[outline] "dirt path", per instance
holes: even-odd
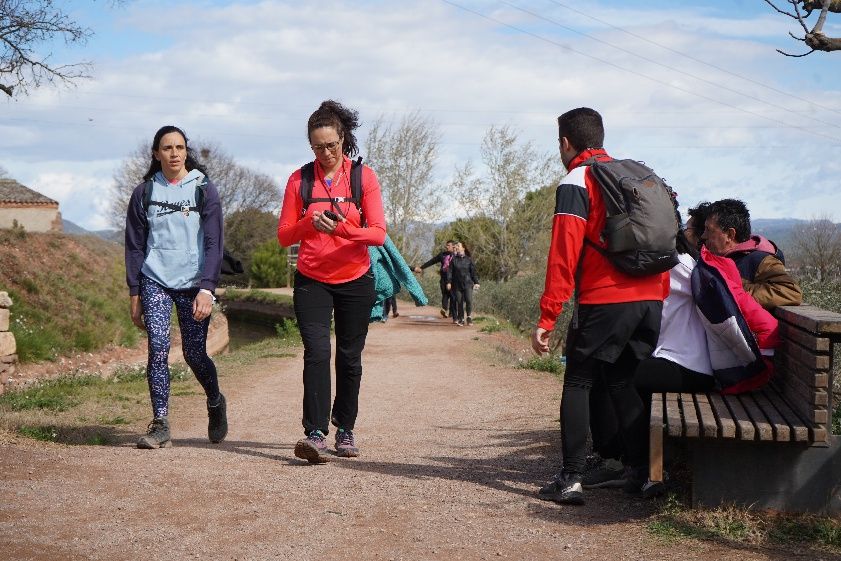
[[[0,444],[0,559],[203,559],[320,559],[716,559],[787,559],[792,556],[752,549],[739,550],[712,543],[682,541],[679,548],[650,537],[644,526],[653,506],[612,491],[591,491],[585,507],[564,507],[535,499],[536,487],[558,470],[560,451],[557,424],[560,383],[548,374],[494,366],[487,334],[434,319],[434,308],[407,309],[401,318],[372,326],[364,358],[365,367],[357,432],[362,456],[313,467],[295,459],[291,449],[300,436],[301,359],[264,359],[240,374],[227,373],[221,383],[229,402],[230,433],[224,444],[211,446],[206,441],[206,417],[201,397],[186,398],[170,415],[174,436],[174,448],[147,452],[132,448],[133,435],[118,446],[64,446],[17,439]]]

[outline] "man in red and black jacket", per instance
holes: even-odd
[[[601,190],[588,164],[596,160],[604,161],[612,159],[603,148],[604,130],[601,116],[592,108],[577,108],[558,117],[559,140],[561,159],[568,172],[557,189],[555,209],[544,291],[540,301],[540,319],[532,334],[532,346],[538,354],[549,352],[549,337],[563,306],[577,289],[577,308],[567,334],[566,365],[561,410],[563,471],[539,491],[540,498],[568,504],[584,504],[582,480],[585,464],[586,442],[590,420],[589,395],[595,381],[601,380],[607,388],[621,427],[626,464],[631,468],[626,489],[639,491],[647,478],[647,423],[642,402],[632,383],[632,377],[637,361],[649,357],[658,340],[662,305],[668,289],[668,273],[637,277],[621,273],[595,246],[606,247],[601,238],[606,216]]]

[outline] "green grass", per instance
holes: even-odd
[[[58,437],[58,432],[55,427],[47,426],[20,426],[18,429],[18,433],[25,437],[37,440],[51,442],[55,442]]]
[[[754,512],[744,508],[731,505],[723,505],[714,509],[692,509],[687,507],[677,495],[671,494],[662,504],[659,511],[647,525],[648,531],[662,541],[672,543],[685,539],[712,540],[744,545],[774,548],[784,547],[815,548],[841,553],[841,520],[813,515],[790,515]]]
[[[565,365],[559,359],[559,357],[552,355],[545,355],[547,356],[533,357],[520,364],[521,368],[547,372],[557,375],[562,377],[565,371]]]
[[[282,305],[287,306],[292,306],[293,300],[291,296],[282,294],[276,294],[260,290],[249,290],[227,289],[222,297],[223,301],[242,301]]]

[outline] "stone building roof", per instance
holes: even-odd
[[[58,206],[58,202],[35,191],[25,186],[10,178],[0,178],[0,205],[9,204],[43,205]]]

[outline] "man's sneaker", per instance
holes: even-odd
[[[602,459],[591,468],[585,472],[582,482],[583,489],[604,488],[623,488],[626,482],[625,475],[625,468],[621,461],[611,458],[606,459]]]
[[[208,402],[207,408],[208,412],[208,436],[210,441],[214,443],[222,442],[226,437],[228,430],[228,426],[226,412],[226,400],[223,394],[220,393],[217,404],[212,405]]]
[[[295,446],[294,453],[296,457],[304,459],[313,464],[322,464],[328,462],[330,458],[327,451],[326,438],[324,434],[319,430],[312,430],[306,438],[298,441]]]
[[[336,433],[335,442],[335,447],[337,456],[344,457],[355,457],[359,456],[359,450],[355,443],[355,439],[352,430],[338,429]]]
[[[456,321],[456,323],[457,326],[461,326],[463,327],[465,325],[464,322],[465,321],[460,320]]]
[[[471,317],[469,315],[466,319],[466,325],[470,326],[471,325],[473,324],[473,321]]]
[[[399,313],[395,311],[392,316],[392,318],[396,318],[400,316],[400,314]]]
[[[538,497],[542,500],[552,501],[563,504],[580,505],[584,505],[584,497],[581,474],[566,473],[562,472],[554,477],[552,481],[542,487],[538,492]]]
[[[141,437],[137,443],[137,447],[141,449],[147,449],[166,448],[171,447],[170,430],[167,417],[161,417],[152,419],[147,428],[147,434]]]
[[[648,482],[648,469],[646,465],[641,467],[627,467],[624,476],[626,480],[623,489],[626,493],[641,496],[644,485]]]
[[[441,307],[440,312],[442,318],[447,318],[448,316],[448,312],[446,309],[442,308]]]

